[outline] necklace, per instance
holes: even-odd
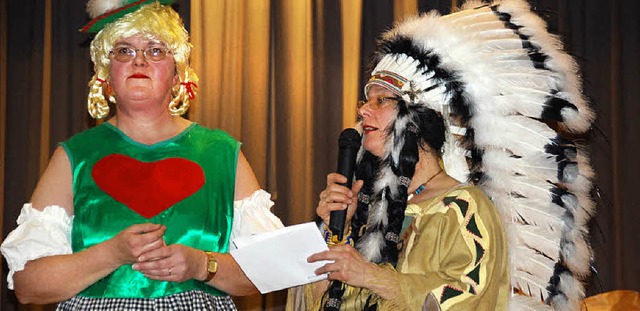
[[[425,188],[426,185],[443,171],[442,167],[438,172],[431,177],[425,182],[418,187],[414,192],[413,194],[417,195],[422,192]]]

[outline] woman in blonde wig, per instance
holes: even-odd
[[[90,45],[95,74],[89,84],[88,111],[93,118],[108,118],[101,125],[76,135],[58,147],[30,200],[23,208],[16,228],[3,243],[2,252],[9,264],[8,287],[14,289],[20,302],[40,304],[58,302],[59,310],[150,310],[154,309],[209,310],[236,310],[229,295],[245,295],[258,292],[228,253],[231,238],[281,227],[281,223],[269,210],[272,205],[269,194],[260,188],[250,166],[240,150],[240,143],[222,131],[206,129],[182,117],[195,95],[197,78],[189,64],[190,46],[187,33],[177,13],[164,1],[89,1],[88,10],[93,19],[82,31],[98,33]],[[110,113],[109,101],[115,109]]]

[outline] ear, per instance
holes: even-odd
[[[115,94],[114,93],[111,87],[110,76],[109,76],[105,79],[104,88],[105,86],[105,91],[107,96],[111,96]]]
[[[178,74],[176,73],[173,78],[173,85],[178,85],[180,83],[180,79]]]

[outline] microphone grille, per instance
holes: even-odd
[[[356,130],[352,128],[348,128],[344,130],[343,130],[340,135],[338,141],[339,148],[352,148],[359,149],[360,147],[361,141],[361,137],[357,130]]]

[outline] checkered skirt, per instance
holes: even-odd
[[[147,299],[141,298],[91,298],[76,296],[68,300],[59,303],[56,310],[62,311],[83,310],[133,310],[137,311],[186,310],[232,310],[237,311],[236,307],[230,296],[214,296],[199,290],[193,290],[160,298]]]

